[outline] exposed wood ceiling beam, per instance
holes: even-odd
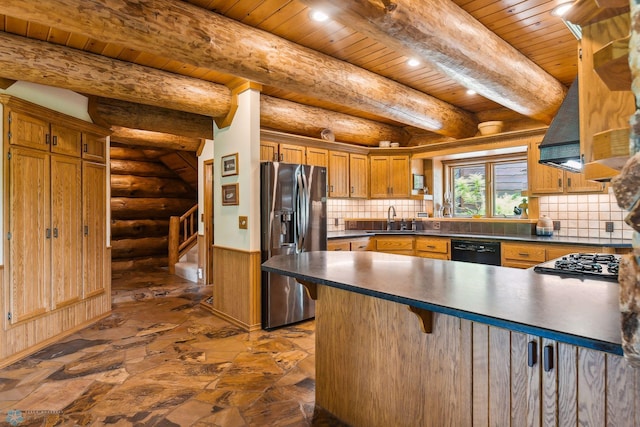
[[[404,145],[409,141],[410,136],[404,129],[397,127],[328,110],[292,102],[273,97],[262,95],[260,104],[261,112],[261,126],[281,131],[319,138],[323,129],[330,129],[334,134],[337,141],[373,146],[378,145],[380,140],[396,141]]]
[[[0,77],[0,88],[2,89],[6,89],[13,85],[16,81],[17,80],[8,79]]]
[[[42,0],[36,3],[29,0],[14,0],[0,3],[0,13],[44,25],[53,25],[58,29],[84,35],[95,39],[170,58],[189,64],[214,70],[360,110],[443,135],[459,138],[475,135],[477,121],[474,116],[435,98],[355,66],[229,19],[187,3],[168,0],[151,0],[133,3],[102,0]]]
[[[215,117],[224,116],[230,107],[230,91],[225,86],[112,59],[102,56],[48,43],[0,32],[0,77],[32,82],[69,89],[78,92],[93,95],[116,98],[131,102],[138,102],[158,106],[171,106],[179,110]]]
[[[466,87],[474,90],[479,94],[521,114],[549,124],[565,96],[566,88],[553,77],[495,34],[450,0],[417,1],[413,0],[394,0],[395,7],[390,13],[386,2],[378,0],[300,0],[311,7],[326,11],[335,20],[370,37],[407,56],[416,58]]]
[[[130,102],[110,98],[90,96],[88,112],[95,123],[108,128],[114,125],[126,128],[145,130],[167,133],[195,138],[213,139],[213,122],[212,117],[160,107]]]
[[[137,146],[143,146],[195,152],[197,151],[202,141],[201,139],[181,136],[158,132],[132,129],[115,126],[112,127],[111,141]]]
[[[212,120],[207,114],[225,116],[230,106],[230,90],[225,86],[132,64],[35,40],[0,32],[0,77],[9,77],[41,84],[60,87],[90,95],[89,112],[95,122],[106,127],[117,126],[199,138],[212,138]],[[319,138],[322,128],[332,128],[337,140],[375,146],[380,139],[407,142],[408,137],[403,129],[381,123],[262,95],[261,107],[261,125],[275,129]],[[163,108],[169,104],[173,109]]]

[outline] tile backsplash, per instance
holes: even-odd
[[[560,230],[553,232],[560,236],[579,237],[594,237],[620,239],[632,239],[633,229],[623,222],[627,213],[617,206],[615,197],[610,189],[608,194],[562,195],[545,196],[539,198],[540,215],[546,215],[556,221],[560,221]],[[414,218],[417,213],[426,209],[424,201],[400,199],[396,200],[374,200],[328,199],[327,206],[327,217],[328,231],[345,231],[345,218],[386,218],[389,206],[393,205],[397,213],[396,220]],[[606,222],[612,222],[614,232],[605,231]]]
[[[544,214],[561,223],[561,229],[554,232],[561,236],[578,237],[595,237],[621,239],[632,239],[633,229],[624,222],[627,212],[618,207],[611,189],[608,194],[568,195],[548,196],[539,198],[540,215]],[[606,222],[612,222],[614,232],[605,231]]]

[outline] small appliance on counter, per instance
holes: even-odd
[[[534,267],[534,272],[549,274],[554,274],[564,276],[578,277],[604,280],[618,282],[618,272],[621,255],[614,254],[594,253],[572,253],[565,256],[538,265]]]
[[[536,225],[536,236],[553,236],[553,220],[546,215],[542,215],[544,216],[540,217]]]

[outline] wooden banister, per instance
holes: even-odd
[[[175,274],[175,265],[182,256],[187,252],[196,244],[198,227],[197,218],[198,205],[196,204],[181,216],[171,216],[169,224],[168,249],[168,266],[170,274]]]

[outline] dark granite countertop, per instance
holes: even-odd
[[[618,283],[590,279],[566,278],[525,270],[452,261],[446,261],[374,252],[339,252],[323,251],[276,256],[263,263],[262,269],[337,288],[418,307],[520,332],[532,334],[580,346],[621,355],[620,314],[618,304]]]
[[[354,238],[378,235],[406,235],[425,236],[444,237],[466,239],[476,239],[502,241],[515,241],[539,243],[574,245],[596,246],[618,248],[632,248],[632,241],[629,239],[595,238],[559,236],[555,235],[550,237],[546,237],[533,235],[492,235],[470,234],[464,234],[449,232],[425,231],[408,231],[404,232],[398,231],[389,232],[377,230],[370,231],[362,230],[346,230],[348,231],[330,232],[327,233],[328,239],[349,238]]]

